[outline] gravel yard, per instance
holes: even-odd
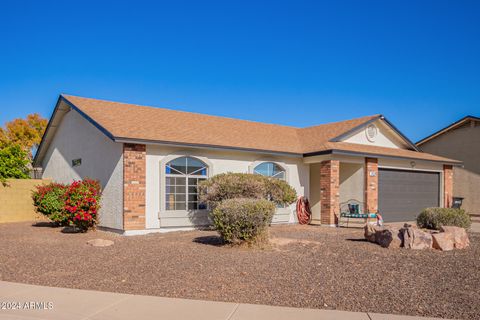
[[[270,229],[274,244],[272,248],[266,250],[227,247],[220,244],[215,232],[207,231],[195,231],[127,237],[100,231],[83,234],[64,234],[58,229],[34,226],[27,223],[0,224],[0,280],[43,285],[162,296],[287,306],[401,314],[466,319],[480,319],[480,234],[470,234],[471,248],[454,252],[392,250],[384,249],[374,244],[363,241],[363,230],[306,226],[277,226]],[[96,238],[110,239],[116,243],[110,247],[90,247],[85,241]]]

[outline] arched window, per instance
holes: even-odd
[[[269,177],[275,178],[281,180],[286,180],[286,172],[284,168],[283,168],[279,165],[273,162],[265,162],[258,164],[254,169],[254,173]]]
[[[206,205],[198,202],[198,193],[197,186],[199,181],[207,180],[208,167],[205,163],[195,158],[185,156],[183,157],[175,158],[166,164],[165,169],[165,177],[166,181],[165,185],[166,205],[166,210],[199,210],[206,209]]]

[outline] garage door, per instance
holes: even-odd
[[[387,169],[379,169],[379,211],[386,222],[398,222],[415,220],[416,216],[426,207],[434,207],[439,206],[440,198],[440,173],[428,172],[410,171]]]

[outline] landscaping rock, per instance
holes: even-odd
[[[454,237],[452,233],[445,232],[441,232],[441,233],[432,234],[433,242],[433,248],[444,251],[449,251],[454,249]]]
[[[400,229],[393,227],[388,227],[385,229],[376,231],[375,236],[376,243],[385,248],[400,248],[402,245],[402,235],[400,231]]]
[[[370,242],[374,243],[376,242],[375,235],[377,231],[385,230],[384,229],[384,227],[378,226],[373,224],[369,224],[367,223],[364,228],[364,238]]]
[[[95,239],[87,241],[87,244],[96,247],[105,247],[113,245],[114,243],[113,241],[104,239]]]
[[[414,250],[428,249],[432,248],[433,242],[432,236],[430,233],[420,230],[409,225],[405,225],[401,230],[403,238],[403,246],[408,249],[416,249]]]
[[[453,226],[441,226],[441,231],[445,233],[449,233],[453,235],[454,243],[454,247],[457,249],[463,249],[467,248],[470,244],[470,240],[469,239],[466,231],[464,228]]]

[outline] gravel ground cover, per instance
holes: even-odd
[[[470,234],[471,248],[462,251],[442,252],[430,250],[425,251],[389,250],[363,240],[363,231],[359,229],[329,228],[309,226],[276,226],[269,229],[274,242],[271,248],[262,250],[223,246],[213,231],[195,231],[127,237],[100,231],[83,234],[64,234],[58,229],[26,223],[0,224],[0,280],[42,285],[160,296],[300,307],[427,316],[464,319],[480,319],[480,234]],[[113,240],[115,245],[108,247],[94,247],[87,245],[87,241],[96,238]]]

